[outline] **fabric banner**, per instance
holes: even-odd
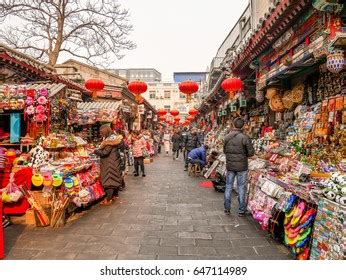
[[[10,116],[10,143],[16,143],[20,142],[21,132],[21,118],[20,113],[11,113]]]

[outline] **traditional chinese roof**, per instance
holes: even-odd
[[[275,1],[275,5],[270,7],[268,11],[255,28],[251,37],[243,43],[236,54],[231,66],[232,72],[237,75],[241,76],[243,70],[248,68],[249,64],[261,53],[273,43],[300,15],[303,10],[311,3],[311,0],[283,0],[279,1]]]
[[[57,74],[56,73],[54,68],[39,61],[29,56],[15,50],[3,44],[0,44],[0,64],[4,64],[8,68],[17,73],[19,73],[25,77],[31,82],[42,81],[48,81],[59,84],[65,84],[68,88],[76,90],[85,93],[91,93],[81,85],[63,77]]]

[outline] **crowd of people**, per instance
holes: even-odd
[[[173,160],[177,160],[181,154],[184,160],[184,171],[188,170],[189,165],[199,165],[201,171],[205,166],[210,166],[217,156],[216,151],[209,151],[209,147],[204,144],[204,131],[192,126],[191,130],[188,127],[180,128],[158,127],[152,130],[148,129],[137,131],[123,132],[125,131],[114,131],[107,125],[103,125],[100,129],[100,133],[102,137],[101,145],[93,152],[100,157],[101,179],[106,195],[100,205],[110,205],[118,198],[119,192],[125,188],[125,176],[128,172],[129,166],[134,166],[133,176],[137,177],[139,176],[146,177],[144,160],[158,154],[164,153],[166,157],[172,155]],[[249,137],[243,133],[244,119],[238,118],[233,121],[233,127],[224,140],[224,154],[226,155],[227,167],[226,188],[224,198],[224,207],[226,216],[230,214],[231,202],[231,193],[235,178],[237,178],[239,208],[238,212],[239,216],[244,216],[246,209],[246,188],[248,165],[248,158],[254,157],[254,149],[251,141]]]

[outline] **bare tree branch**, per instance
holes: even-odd
[[[116,0],[2,0],[0,3],[0,40],[5,42],[15,48],[20,49],[48,63],[52,66],[56,64],[60,53],[65,52],[77,57],[85,60],[89,63],[102,66],[108,66],[116,60],[123,57],[122,51],[134,49],[135,45],[128,37],[132,29],[132,25],[128,22],[129,12],[121,7]]]

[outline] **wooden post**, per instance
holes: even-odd
[[[2,208],[3,206],[1,198],[0,201],[0,222],[1,220],[0,229],[0,259],[3,259],[4,257],[4,238],[3,234],[2,219]]]

